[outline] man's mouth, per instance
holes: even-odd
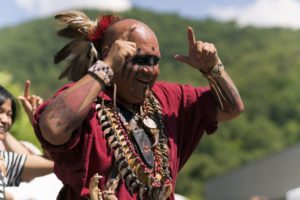
[[[136,78],[137,81],[144,84],[149,85],[152,80],[152,76],[150,76],[140,72],[141,73],[137,73],[135,78]]]
[[[143,84],[147,84],[147,85],[151,82],[148,80],[143,80],[139,79],[136,81],[143,83]]]

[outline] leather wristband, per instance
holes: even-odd
[[[201,70],[200,70],[203,75],[206,76],[216,77],[220,77],[222,72],[224,69],[224,64],[223,66],[222,62],[218,62],[208,73],[206,73]]]
[[[114,74],[112,70],[107,64],[100,60],[97,61],[97,62],[88,69],[88,74],[89,74],[98,81],[106,86],[108,86],[110,85],[110,81],[113,75]]]

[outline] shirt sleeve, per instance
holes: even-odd
[[[209,87],[195,87],[188,85],[183,85],[172,83],[161,82],[154,86],[155,93],[162,105],[166,127],[165,127],[169,138],[170,150],[173,155],[172,160],[176,163],[174,168],[180,169],[186,162],[199,143],[204,134],[213,134],[217,129],[217,105]]]
[[[25,163],[27,156],[23,154],[19,154],[12,152],[2,151],[2,155],[4,159],[6,167],[6,177],[7,181],[6,185],[9,186],[17,186],[20,184],[21,180],[21,175],[23,171]]]
[[[1,171],[0,178],[0,199],[4,199],[5,195],[4,196],[5,187],[6,183],[5,185],[5,179],[3,178],[5,178],[2,173]]]
[[[91,109],[81,124],[72,134],[70,139],[65,143],[61,145],[54,145],[47,141],[43,136],[41,132],[39,122],[43,112],[48,105],[50,100],[48,100],[38,108],[35,114],[34,119],[34,128],[36,136],[41,144],[42,148],[46,150],[54,162],[54,171],[56,175],[60,180],[64,180],[66,184],[72,185],[80,190],[82,186],[82,181],[77,181],[85,177],[86,169],[86,165],[88,165],[89,155],[93,140],[93,135],[91,121],[94,117],[93,124],[99,124],[95,116],[94,107],[91,107]],[[58,95],[63,91],[71,86],[73,84],[69,84],[65,86],[54,95],[54,99]]]
[[[48,142],[43,136],[40,129],[39,122],[40,119],[43,112],[46,108],[51,100],[60,94],[74,84],[75,83],[70,83],[61,88],[52,98],[46,101],[40,106],[38,108],[34,116],[34,125],[33,123],[35,133],[37,137],[43,148],[53,152],[63,152],[69,149],[72,149],[78,142],[80,138],[80,128],[74,131],[74,132],[68,142],[64,144],[60,145],[54,145]]]

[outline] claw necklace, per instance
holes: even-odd
[[[103,134],[107,141],[110,150],[114,156],[116,168],[127,189],[131,194],[138,193],[139,198],[153,200],[167,199],[171,194],[173,190],[171,174],[169,167],[168,148],[168,139],[165,135],[161,109],[159,103],[151,92],[146,98],[141,109],[145,115],[143,119],[148,119],[142,123],[146,126],[143,128],[157,130],[149,133],[154,144],[150,148],[154,156],[153,166],[149,166],[146,162],[143,161],[142,156],[138,152],[132,138],[134,132],[121,118],[118,112],[111,103],[108,102],[104,103],[100,98],[96,100],[96,109],[98,112],[98,121],[102,128]],[[114,184],[113,187],[106,187],[106,192],[102,193],[112,195],[116,190],[118,184]],[[110,197],[104,195],[103,199],[110,199]]]

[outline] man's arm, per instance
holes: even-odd
[[[244,109],[244,105],[237,88],[232,80],[225,70],[223,65],[220,60],[218,62],[209,73],[203,73],[203,74],[207,79],[213,92],[215,98],[218,104],[218,108],[217,119],[219,121],[225,121],[230,120],[238,116]]]
[[[176,60],[187,64],[195,68],[200,70],[203,75],[207,78],[209,82],[215,97],[218,105],[217,121],[224,121],[232,119],[238,116],[242,112],[244,111],[244,104],[234,83],[226,72],[222,63],[217,54],[217,51],[214,45],[210,43],[195,40],[193,29],[189,26],[188,30],[189,52],[189,56],[176,55],[175,58]]]
[[[99,82],[89,75],[86,75],[80,80],[71,87],[50,101],[46,108],[43,112],[40,121],[40,126],[41,132],[43,136],[46,140],[52,144],[56,145],[60,145],[66,143],[70,138],[73,131],[78,128],[86,116],[93,102],[97,96],[100,90],[104,88],[103,84]]]
[[[65,91],[51,100],[43,112],[39,122],[41,132],[45,140],[55,145],[61,145],[67,142],[71,138],[72,132],[79,127],[87,115],[95,99],[99,93],[107,84],[107,78],[113,78],[105,76],[109,74],[103,74],[105,70],[98,72],[99,68],[106,68],[109,66],[112,71],[111,75],[120,71],[124,64],[125,60],[135,55],[136,51],[136,44],[132,42],[128,41],[129,36],[136,27],[129,27],[121,36],[119,39],[114,42],[110,48],[106,46],[102,50],[104,49],[103,61],[97,61],[89,70],[90,73],[86,75]]]

